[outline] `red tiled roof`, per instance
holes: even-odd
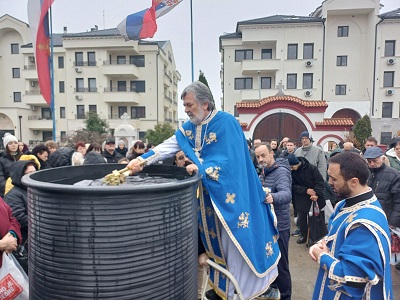
[[[326,118],[321,122],[322,121],[315,122],[315,125],[318,126],[350,126],[354,125],[354,124],[351,118]]]
[[[288,101],[297,103],[305,107],[328,107],[328,105],[326,101],[322,100],[311,101],[302,99],[294,96],[288,95],[284,95],[286,96],[272,96],[265,98],[264,99],[252,102],[240,102],[236,103],[236,107],[239,108],[258,108],[269,103],[277,101]]]

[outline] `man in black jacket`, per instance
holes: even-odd
[[[384,152],[378,147],[374,146],[366,149],[364,157],[367,160],[371,175],[368,180],[368,186],[371,187],[374,193],[378,199],[387,217],[390,227],[400,227],[400,173],[395,169],[385,165],[384,160]]]
[[[307,159],[303,157],[297,157],[293,154],[289,154],[288,159],[292,172],[292,197],[293,205],[297,212],[298,218],[298,225],[300,228],[301,235],[297,242],[299,244],[306,243],[308,229],[307,218],[312,202],[317,201],[320,210],[326,205],[323,193],[324,189],[324,180],[317,167],[309,163]]]
[[[117,152],[115,150],[115,140],[112,138],[107,138],[107,139],[104,146],[104,150],[102,153],[102,154],[106,159],[108,164],[109,163],[118,163],[118,160],[122,158],[123,156]]]

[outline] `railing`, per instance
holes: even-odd
[[[27,90],[26,92],[25,90],[25,95],[39,95],[41,94],[41,90]]]
[[[166,96],[165,95],[165,99],[172,103],[173,101],[170,97]]]
[[[106,60],[108,61],[103,61],[103,65],[134,65],[138,67],[139,67],[138,65],[133,62],[131,62],[128,60],[121,61],[115,60]]]
[[[89,88],[76,88],[75,87],[74,92],[97,92],[97,87],[93,87]]]
[[[104,92],[136,92],[136,89],[127,87],[124,88],[120,87],[105,87],[104,90]]]
[[[24,70],[35,70],[36,69],[36,65],[24,65]]]
[[[74,64],[74,66],[78,67],[79,66],[97,66],[97,61],[75,61]]]

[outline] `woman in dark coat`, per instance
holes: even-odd
[[[23,250],[19,250],[15,255],[15,256],[27,274],[28,274],[27,254],[28,226],[27,198],[27,187],[23,185],[21,180],[24,175],[37,171],[38,167],[34,161],[24,160],[20,160],[11,167],[10,174],[11,179],[14,186],[5,196],[4,201],[10,206],[13,215],[21,225],[21,229]],[[26,255],[19,254],[21,253]]]
[[[0,197],[4,197],[5,185],[7,180],[10,175],[10,169],[13,164],[18,161],[22,154],[19,150],[18,143],[18,139],[14,136],[8,133],[3,139],[3,143],[5,147],[4,153],[2,157],[0,157]]]
[[[107,162],[105,158],[101,155],[101,148],[100,144],[96,143],[91,143],[93,144],[90,144],[87,150],[84,162],[83,163],[84,165],[91,164],[96,164],[105,163]]]

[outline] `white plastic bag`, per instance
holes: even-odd
[[[2,266],[0,269],[0,299],[5,300],[29,300],[29,285],[27,276],[16,260],[12,254],[3,253],[2,257]]]
[[[328,200],[330,199],[326,200],[326,205],[323,210],[324,210],[325,214],[325,222],[327,225],[331,216],[334,211],[334,209],[330,200]]]

